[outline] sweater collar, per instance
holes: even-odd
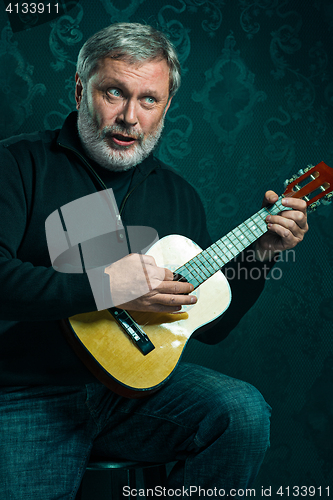
[[[87,157],[78,134],[77,125],[77,112],[75,111],[68,115],[60,131],[57,142],[59,147],[63,147],[72,151],[78,156],[84,159],[85,163],[92,163],[90,159]],[[134,167],[135,171],[134,174],[140,181],[140,177],[144,178],[151,172],[161,167],[155,157],[151,154],[139,164]]]

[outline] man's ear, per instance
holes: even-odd
[[[82,98],[83,90],[83,86],[80,78],[77,72],[75,76],[76,86],[75,91],[76,109],[78,110],[80,106],[80,103]]]
[[[169,108],[173,97],[170,97],[166,106],[164,110],[164,112],[163,116],[164,118]]]

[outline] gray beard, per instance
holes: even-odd
[[[164,116],[161,120],[154,134],[149,134],[145,139],[143,134],[140,134],[135,130],[117,125],[106,127],[99,131],[97,125],[91,116],[89,112],[86,98],[83,95],[78,112],[78,131],[84,150],[88,156],[101,166],[109,170],[118,172],[128,170],[140,163],[153,151],[157,144],[162,133],[164,125]],[[105,137],[112,133],[123,133],[137,138],[137,145],[128,149],[114,149],[106,142]]]

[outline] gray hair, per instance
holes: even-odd
[[[101,30],[89,38],[85,43],[79,52],[77,64],[77,72],[83,84],[86,84],[90,76],[96,69],[100,60],[108,57],[125,60],[131,64],[143,61],[150,61],[156,59],[165,59],[169,67],[169,91],[170,97],[174,95],[180,87],[181,75],[181,68],[175,48],[164,34],[150,26],[137,23],[116,23]]]

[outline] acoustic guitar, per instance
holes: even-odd
[[[193,284],[198,300],[196,304],[189,306],[184,306],[179,314],[134,312],[115,308],[76,315],[61,322],[66,338],[77,354],[95,376],[111,390],[125,397],[140,398],[157,391],[171,377],[179,362],[185,347],[193,333],[220,317],[229,306],[231,299],[231,291],[227,280],[220,269],[255,241],[267,231],[266,217],[288,209],[281,204],[282,197],[298,197],[306,201],[310,211],[314,211],[322,199],[323,203],[330,203],[333,196],[333,170],[321,161],[316,167],[308,167],[286,181],[286,190],[275,204],[263,208],[209,247],[204,250],[188,238],[178,235],[170,235],[156,242],[146,254],[153,256],[158,266],[171,269],[176,279],[183,279]]]

